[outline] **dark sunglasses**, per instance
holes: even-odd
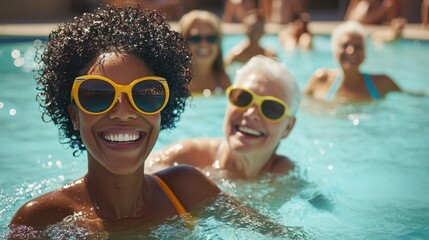
[[[287,104],[282,100],[272,96],[260,96],[253,92],[253,90],[231,86],[226,89],[226,94],[231,104],[240,109],[246,109],[250,107],[255,102],[258,106],[259,113],[266,119],[273,122],[279,121],[285,116],[291,116]]]
[[[135,110],[143,114],[151,115],[160,112],[167,104],[169,97],[169,90],[167,82],[165,78],[154,76],[149,76],[140,78],[127,85],[119,85],[106,77],[95,75],[84,75],[76,78],[73,84],[71,95],[71,102],[75,101],[81,110],[88,114],[96,115],[105,113],[112,109],[118,100],[119,94],[123,92],[127,94],[129,101]]]
[[[200,35],[192,35],[187,37],[188,42],[195,44],[199,44],[204,38],[208,43],[212,44],[216,43],[218,41],[219,37],[218,35],[208,35],[204,36]]]

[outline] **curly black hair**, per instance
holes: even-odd
[[[37,88],[40,92],[36,98],[41,108],[43,121],[47,122],[51,121],[58,127],[60,143],[68,145],[75,150],[73,155],[78,155],[86,149],[81,139],[79,131],[73,129],[72,123],[68,111],[68,105],[71,104],[70,99],[71,89],[75,78],[85,73],[98,56],[104,53],[117,52],[129,54],[139,58],[157,75],[167,79],[170,90],[170,97],[168,103],[161,113],[161,130],[174,128],[176,123],[180,118],[180,114],[184,111],[186,100],[190,95],[188,88],[191,78],[191,55],[186,40],[177,32],[172,30],[162,13],[157,11],[141,9],[135,6],[123,8],[108,6],[104,9],[100,8],[91,13],[87,13],[61,25],[51,32],[46,43],[37,51],[36,60],[39,64],[36,74]]]

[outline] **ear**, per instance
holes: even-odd
[[[283,139],[287,137],[292,129],[293,129],[294,126],[296,121],[296,117],[294,116],[289,119],[285,129],[282,135],[282,137]]]
[[[69,105],[68,106],[68,112],[73,125],[74,130],[78,130],[79,128],[79,112],[76,107],[76,106],[71,104]]]

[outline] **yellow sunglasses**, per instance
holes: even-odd
[[[143,114],[151,115],[160,112],[166,105],[168,101],[170,92],[166,79],[158,76],[148,76],[137,79],[127,85],[119,85],[106,77],[95,75],[84,75],[76,78],[73,84],[71,95],[71,102],[75,101],[79,108],[83,111],[88,114],[96,115],[105,113],[112,109],[118,100],[119,94],[123,92],[126,93],[131,104],[135,110]]]
[[[258,95],[251,90],[234,86],[229,86],[226,91],[226,94],[231,104],[240,109],[246,109],[250,107],[253,103],[257,104],[260,115],[264,117],[267,121],[275,122],[279,121],[286,116],[291,116],[288,105],[280,99],[272,96],[262,96]]]

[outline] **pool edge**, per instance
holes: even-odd
[[[0,37],[47,37],[54,27],[61,23],[45,23],[29,24],[25,24],[0,24]],[[429,29],[425,29],[421,24],[407,24],[403,32],[403,38],[408,39],[429,40]],[[334,27],[341,23],[341,21],[312,21],[309,26],[311,32],[320,35],[329,35]],[[222,29],[225,34],[242,34],[244,31],[242,24],[232,23],[222,23]],[[266,23],[266,33],[277,34],[285,25],[270,23]],[[385,30],[390,27],[386,25],[367,25],[367,30],[371,33],[378,30]],[[177,30],[178,28],[177,22],[170,22],[173,29]]]

